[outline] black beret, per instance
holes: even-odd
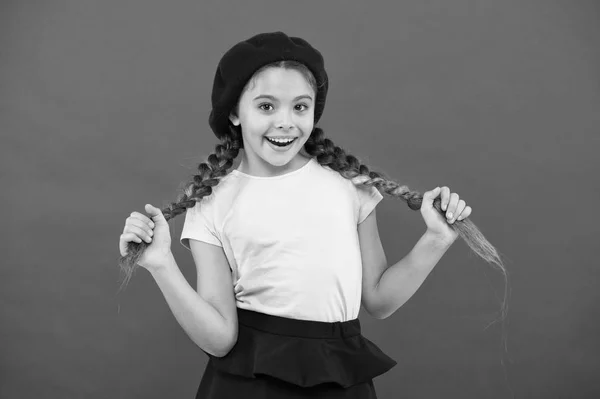
[[[318,122],[323,112],[328,88],[328,78],[324,66],[324,61],[321,53],[304,40],[297,37],[290,37],[281,32],[259,34],[237,44],[224,54],[218,65],[214,80],[211,99],[212,105],[212,110],[209,117],[209,124],[216,136],[220,139],[229,133],[229,114],[235,106],[244,87],[255,72],[263,66],[276,61],[291,60],[304,64],[313,74],[317,82],[317,89],[314,116],[314,124]]]

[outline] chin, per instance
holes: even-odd
[[[274,166],[284,166],[290,163],[298,154],[299,153],[294,153],[296,154],[286,154],[279,157],[275,156],[273,156],[263,157],[263,160],[268,163]]]

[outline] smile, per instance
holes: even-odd
[[[289,145],[297,139],[296,137],[295,137],[291,139],[277,139],[269,138],[265,137],[265,139],[274,145],[280,147],[284,147]]]

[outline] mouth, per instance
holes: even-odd
[[[297,140],[297,136],[292,139],[284,139],[286,140],[280,139],[277,140],[266,137],[265,138],[268,142],[274,146],[281,148],[289,147],[291,144]]]

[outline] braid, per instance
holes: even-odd
[[[168,221],[181,214],[185,213],[187,209],[195,206],[196,202],[212,193],[212,187],[216,186],[224,176],[229,173],[228,169],[232,167],[234,159],[238,156],[239,150],[243,145],[241,135],[237,130],[231,129],[231,135],[226,135],[221,139],[221,143],[217,144],[215,148],[215,152],[209,155],[206,162],[200,163],[198,167],[199,174],[193,176],[175,202],[169,204],[161,210],[167,222]],[[122,286],[126,285],[130,279],[137,264],[145,249],[150,245],[143,240],[139,243],[133,242],[128,242],[127,255],[119,258],[119,265],[126,276]]]
[[[407,186],[399,184],[374,171],[370,171],[366,165],[361,164],[357,158],[350,154],[346,154],[344,150],[333,143],[330,139],[326,138],[322,129],[315,127],[310,137],[305,144],[304,148],[309,155],[315,157],[319,164],[329,167],[347,179],[351,180],[355,185],[375,186],[381,193],[392,197],[396,197],[406,201],[410,209],[419,210],[421,206],[423,197],[420,193],[410,190]],[[459,234],[473,251],[487,262],[498,267],[505,276],[506,289],[508,285],[506,269],[494,246],[488,242],[473,222],[468,219],[457,221],[449,226]],[[437,211],[444,215],[441,205],[441,200],[438,196],[432,204]],[[506,316],[507,308],[506,302],[507,292],[505,288],[505,296],[501,310],[502,319]]]

